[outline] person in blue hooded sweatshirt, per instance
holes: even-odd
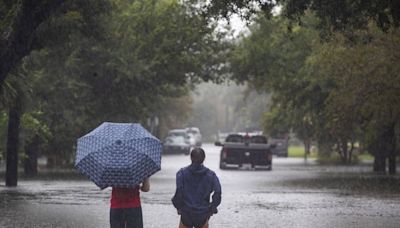
[[[180,169],[176,175],[176,192],[172,199],[172,202],[178,213],[181,217],[179,228],[208,228],[209,226],[208,222],[211,216],[218,212],[217,208],[221,202],[221,186],[218,178],[214,172],[203,165],[205,158],[205,151],[201,148],[196,148],[191,151],[191,165]],[[212,193],[212,201],[209,200]]]

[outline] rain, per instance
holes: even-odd
[[[400,8],[397,2],[375,0],[367,2],[315,0],[249,1],[103,0],[43,1],[0,1],[0,227],[50,228],[55,227],[110,227],[114,188],[137,188],[148,178],[150,191],[139,190],[144,227],[178,227],[183,220],[171,200],[176,192],[177,172],[195,162],[189,153],[199,147],[205,150],[204,166],[216,173],[222,188],[222,200],[208,221],[210,227],[299,227],[400,227],[400,178],[398,171],[400,148]],[[137,126],[133,129],[104,130],[106,124],[118,126]]]

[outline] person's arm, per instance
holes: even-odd
[[[149,178],[146,178],[142,183],[140,189],[142,190],[140,191],[147,192],[150,190],[150,185]]]
[[[176,177],[176,191],[172,199],[172,202],[175,208],[177,209],[178,213],[179,214],[180,214],[180,210],[183,206],[183,177],[182,170],[181,170],[177,172]]]
[[[217,207],[220,205],[221,201],[221,194],[222,192],[220,183],[218,178],[214,172],[213,181],[213,189],[214,191],[212,197],[212,201],[210,206],[211,214],[214,214],[218,212]]]

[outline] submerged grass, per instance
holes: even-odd
[[[341,164],[340,156],[336,153],[329,154],[331,155],[327,157],[323,157],[319,156],[318,155],[317,151],[313,151],[306,157],[311,158],[318,158],[319,163],[322,164]],[[304,158],[304,156],[305,150],[303,146],[290,146],[288,149],[288,155],[289,157],[300,158]],[[367,153],[362,153],[364,154],[353,154],[353,163],[358,164],[356,163],[363,162],[368,162],[373,161],[373,157],[372,155]]]
[[[332,153],[327,156],[318,156],[317,154],[317,160],[319,164],[324,165],[332,165],[330,164],[337,165],[342,165],[344,164],[340,157],[338,153]],[[353,154],[352,158],[352,162],[347,165],[365,163],[371,163],[373,160],[374,159],[372,155],[364,153],[364,154],[359,155],[357,154]]]
[[[83,180],[87,179],[84,175],[80,173],[75,169],[43,169],[38,171],[37,175],[33,176],[27,175],[24,173],[22,169],[19,169],[18,180],[79,180]],[[0,180],[5,180],[5,173],[4,171],[0,171]]]
[[[322,174],[319,178],[311,179],[298,179],[294,180],[286,181],[282,184],[297,188],[318,189],[334,189],[346,194],[379,195],[379,196],[392,195],[394,194],[400,196],[400,176],[398,175],[393,176],[373,174]]]

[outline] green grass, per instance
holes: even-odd
[[[304,158],[304,147],[302,146],[289,146],[288,151],[288,155],[289,157]],[[355,158],[355,161],[371,161],[373,160],[373,156],[372,155],[367,153],[362,153],[364,154],[356,155],[352,155],[356,157],[353,158],[353,161]],[[325,160],[328,161],[338,161],[341,159],[340,158],[337,153],[333,153],[329,158],[318,158],[323,161]],[[310,158],[317,158],[318,156],[317,152],[310,152],[312,153],[307,156]]]
[[[367,153],[363,153],[363,154],[358,155],[358,159],[364,161],[370,161],[374,160],[374,158],[371,154]]]
[[[289,146],[288,151],[288,157],[299,157],[304,158],[304,155],[305,151],[303,146]],[[316,153],[312,153],[308,155],[308,157],[315,158],[317,157],[317,155]]]

